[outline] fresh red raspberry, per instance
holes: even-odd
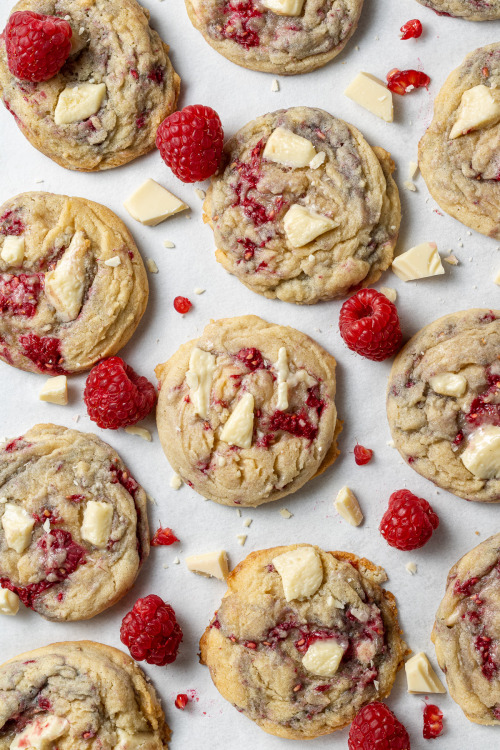
[[[192,305],[191,301],[187,297],[177,296],[174,300],[173,304],[176,311],[181,314],[186,314],[191,309]]]
[[[412,38],[419,38],[422,33],[422,25],[419,19],[412,19],[404,24],[400,29],[401,33],[401,40],[406,40]]]
[[[423,87],[428,87],[430,83],[430,77],[424,73],[413,69],[401,71],[397,69],[392,69],[387,75],[387,83],[388,87],[391,91],[400,95],[404,95],[409,93],[415,89]]]
[[[224,135],[220,119],[217,113],[211,107],[200,105],[191,105],[178,112],[173,113],[162,122],[158,128],[156,138],[156,144],[164,161],[181,181],[188,183],[204,180],[213,175],[217,170],[222,152]]]
[[[382,361],[393,355],[401,347],[402,337],[397,310],[394,304],[383,294],[373,289],[362,289],[345,302],[341,307],[339,319],[340,334],[349,348],[362,356],[375,361]]]
[[[439,518],[427,501],[416,496],[408,490],[403,489],[395,492],[390,496],[388,508],[383,516],[379,527],[381,533],[390,546],[405,551],[417,549],[425,545],[431,537],[433,532],[439,525]]]
[[[116,429],[134,424],[148,415],[156,401],[156,392],[153,385],[143,376],[138,376],[133,369],[120,358],[115,356],[102,361],[91,370],[87,378],[84,393],[84,399],[89,417],[101,428]]]
[[[178,694],[175,700],[175,705],[178,709],[183,710],[184,710],[189,700],[188,696],[185,694]]]
[[[182,631],[177,622],[174,610],[157,595],[149,595],[138,600],[132,609],[123,619],[120,631],[120,639],[128,648],[133,658],[138,661],[145,661],[150,664],[161,666],[174,662],[177,656],[178,650],[183,637]]]
[[[70,24],[64,19],[53,16],[43,15],[30,11],[17,11],[10,16],[4,32],[9,71],[19,79],[35,82],[45,81],[55,76],[63,66],[70,54],[72,31]]]
[[[176,542],[180,541],[179,540],[170,528],[162,528],[160,524],[160,526],[155,533],[150,543],[152,547],[153,546],[169,546]]]
[[[357,443],[354,449],[354,453],[355,463],[358,465],[364,465],[370,462],[373,455],[373,450],[367,448]]]
[[[423,733],[423,737],[426,739],[431,739],[439,737],[443,730],[443,713],[437,706],[430,704],[425,704],[423,715],[424,720]]]
[[[359,711],[351,725],[348,740],[348,750],[410,750],[410,740],[406,729],[386,705],[380,702],[372,702],[365,706]]]

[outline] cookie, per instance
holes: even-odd
[[[438,609],[432,635],[440,668],[445,672],[449,693],[462,709],[469,720],[481,724],[500,725],[500,656],[499,652],[500,628],[500,534],[495,534],[469,552],[453,566],[448,575],[445,595]]]
[[[290,75],[308,72],[323,66],[341,52],[356,29],[364,0],[245,0],[239,3],[232,0],[185,0],[189,18],[195,27],[215,50],[231,61],[249,69],[285,75]]]
[[[456,17],[461,17],[471,21],[477,21],[494,20],[500,18],[500,4],[499,0],[418,0],[421,4],[430,8],[440,15],[446,15]]]
[[[498,145],[500,136],[500,42],[478,49],[467,56],[462,64],[449,76],[435,101],[433,121],[419,143],[419,164],[422,175],[431,194],[443,210],[467,226],[483,234],[500,240],[500,150]]]
[[[133,334],[146,308],[148,296],[148,280],[142,259],[130,233],[120,219],[106,207],[88,200],[41,192],[22,193],[0,206],[0,360],[24,370],[54,374],[72,373],[88,369],[100,359],[117,353]]]
[[[204,206],[206,218],[214,231],[217,260],[251,290],[268,297],[301,304],[309,304],[348,294],[353,288],[373,284],[392,262],[401,216],[398,190],[391,176],[394,166],[389,154],[382,149],[372,149],[357,129],[322,110],[305,107],[295,107],[261,116],[244,127],[226,143],[223,166],[212,180]]]
[[[142,564],[149,555],[149,533],[145,492],[134,479],[115,451],[96,436],[50,424],[38,424],[22,436],[5,443],[0,450],[0,585],[16,593],[23,603],[49,620],[60,621],[89,619],[118,601],[132,586]]]
[[[465,499],[483,502],[500,502],[500,310],[472,309],[446,315],[419,331],[396,356],[389,379],[387,401],[388,420],[395,445],[406,462],[421,475],[443,488]]]
[[[218,320],[209,324],[199,338],[185,344],[165,363],[156,368],[160,391],[157,410],[157,425],[162,447],[171,465],[181,478],[203,496],[222,504],[253,507],[285,496],[297,490],[332,463],[338,455],[336,443],[337,415],[335,404],[335,359],[310,338],[295,329],[268,323],[252,315]]]
[[[122,165],[152,150],[155,146],[156,130],[161,121],[175,109],[181,83],[168,58],[168,47],[149,26],[149,12],[133,0],[20,0],[12,11],[31,11],[44,15],[55,15],[65,18],[72,27],[72,51],[66,63],[56,76],[47,81],[36,83],[18,80],[9,72],[4,40],[0,38],[0,95],[23,133],[36,148],[63,167],[83,171],[104,170]],[[63,105],[69,90],[79,86],[83,104],[70,110]]]
[[[344,552],[325,552],[311,545],[290,545],[254,552],[236,567],[228,578],[228,589],[217,612],[201,639],[201,661],[209,667],[213,682],[223,697],[267,732],[287,739],[308,739],[333,732],[349,724],[363,705],[388,696],[407,650],[401,636],[394,596],[380,587],[387,578],[384,570],[369,561]]]
[[[166,750],[170,733],[158,696],[145,674],[130,657],[117,649],[90,641],[76,641],[57,643],[22,654],[0,666],[0,750],[16,750],[29,747],[46,748],[57,746],[57,750],[87,750],[90,746],[104,750],[128,750],[134,747],[143,750]]]

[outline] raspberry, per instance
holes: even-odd
[[[4,32],[9,71],[19,79],[34,82],[46,81],[55,76],[63,66],[70,54],[72,31],[70,24],[65,20],[54,16],[42,15],[29,11],[13,12],[8,21]]]
[[[157,595],[149,595],[138,600],[131,611],[124,617],[120,631],[120,640],[128,647],[132,657],[138,661],[145,661],[150,664],[161,666],[174,662],[177,656],[178,649],[183,637],[183,633],[176,619],[174,610]]]
[[[205,180],[217,171],[222,153],[224,135],[220,119],[217,113],[211,107],[200,105],[191,105],[179,112],[175,112],[164,120],[157,129],[156,144],[164,161],[181,181],[188,183]]]
[[[373,455],[373,450],[364,447],[357,443],[354,449],[354,453],[355,463],[358,465],[364,465],[370,462]]]
[[[362,356],[375,361],[382,361],[393,355],[401,347],[402,337],[397,310],[394,304],[383,294],[373,289],[362,289],[344,303],[341,308],[339,319],[340,334],[349,348]]]
[[[189,700],[188,696],[185,694],[178,694],[175,700],[175,705],[178,709],[183,710],[184,710]]]
[[[388,508],[383,516],[379,527],[381,533],[390,546],[405,551],[417,549],[425,545],[431,537],[433,532],[439,525],[439,518],[427,501],[416,496],[407,490],[399,490],[390,495]]]
[[[87,378],[84,393],[84,399],[89,417],[101,428],[116,429],[134,424],[148,415],[156,401],[156,393],[153,385],[144,377],[140,376],[119,357],[112,357],[102,361],[92,369]]]
[[[162,528],[161,525],[155,533],[153,538],[151,541],[151,546],[169,546],[176,542],[180,541],[179,540],[170,528]]]
[[[254,370],[265,368],[264,360],[262,354],[259,349],[253,348],[246,348],[239,350],[236,356],[238,360],[244,363],[249,370],[253,372]]]
[[[412,38],[419,38],[422,33],[422,25],[419,19],[412,19],[404,24],[400,29],[401,33],[401,40],[406,40]]]
[[[430,77],[424,73],[413,69],[401,71],[397,69],[392,69],[387,75],[388,88],[395,93],[402,95],[409,93],[413,90],[422,87],[426,87],[427,88],[430,83]]]
[[[436,705],[425,705],[423,715],[424,719],[423,736],[426,739],[431,739],[439,737],[443,730],[443,713]]]
[[[348,740],[348,750],[410,750],[410,740],[406,729],[386,705],[380,702],[372,702],[365,706],[359,711],[351,725]]]
[[[191,309],[192,305],[191,301],[187,297],[177,296],[174,300],[173,304],[174,308],[178,313],[182,314],[186,314]]]

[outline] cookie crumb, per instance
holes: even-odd
[[[124,428],[125,432],[132,435],[136,435],[152,443],[152,434],[148,429],[132,425]]]
[[[163,244],[165,248],[175,248],[175,243],[169,240],[164,240]]]
[[[313,157],[309,163],[309,168],[314,169],[316,169],[320,167],[325,161],[326,157],[326,153],[322,151],[320,151]]]
[[[170,487],[175,490],[179,490],[183,483],[183,481],[181,477],[178,473],[174,473],[171,478],[170,481]]]
[[[240,534],[236,537],[240,546],[244,546],[245,542],[246,542],[247,536],[246,534]]]
[[[415,575],[417,572],[417,566],[415,562],[408,562],[405,567],[407,571],[410,575]]]
[[[293,517],[293,515],[287,508],[283,508],[279,511],[281,516],[286,519]]]
[[[119,256],[115,256],[111,258],[105,261],[104,260],[104,264],[110,267],[117,267],[122,264],[121,263],[121,259]]]
[[[199,188],[195,188],[195,193],[200,200],[204,200],[206,196],[206,195],[205,191]]]
[[[278,80],[276,79],[275,78],[272,82],[271,87],[271,91],[274,92],[278,92],[280,89],[280,85]]]
[[[152,258],[148,258],[146,262],[147,267],[150,272],[155,274],[159,272],[159,270],[156,263]]]
[[[444,258],[444,261],[451,265],[456,266],[459,264],[459,260],[452,252],[450,255]]]
[[[387,445],[392,448],[395,448],[395,444],[393,440],[389,440],[391,441],[387,441]]]

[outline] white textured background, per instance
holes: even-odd
[[[201,203],[192,186],[178,183],[155,152],[122,168],[102,173],[81,174],[64,170],[33,149],[19,132],[10,114],[1,110],[0,202],[20,192],[37,189],[86,197],[105,203],[127,222],[145,259],[154,258],[160,273],[150,276],[151,293],[148,309],[131,343],[120,353],[138,372],[154,380],[153,366],[169,357],[183,341],[197,336],[211,318],[254,313],[278,323],[291,324],[313,336],[338,359],[338,411],[345,424],[340,443],[342,454],[332,469],[283,502],[243,512],[209,503],[186,486],[176,493],[168,487],[172,472],[162,452],[151,416],[145,423],[154,432],[152,445],[123,432],[100,431],[86,416],[82,398],[84,376],[70,378],[70,406],[64,407],[38,402],[38,392],[46,377],[22,372],[0,363],[0,426],[4,436],[17,436],[37,422],[50,421],[75,428],[74,415],[81,415],[77,427],[100,435],[119,451],[135,477],[157,501],[149,510],[153,530],[159,521],[174,529],[182,544],[154,549],[133,590],[117,606],[88,622],[53,625],[24,608],[17,617],[0,621],[0,655],[3,659],[55,641],[87,638],[118,646],[120,621],[138,597],[155,592],[173,604],[185,635],[178,660],[167,668],[144,666],[162,697],[172,733],[172,750],[281,748],[286,742],[265,734],[221,698],[197,658],[198,640],[225,590],[223,583],[194,576],[184,567],[183,556],[225,546],[233,566],[254,549],[295,542],[313,542],[327,549],[344,549],[368,557],[387,568],[390,589],[396,595],[407,642],[414,651],[425,650],[436,665],[430,634],[449,568],[464,553],[500,528],[500,508],[469,503],[437,489],[410,469],[387,443],[391,439],[385,415],[385,386],[391,363],[371,363],[346,350],[337,328],[340,300],[304,308],[267,300],[247,290],[215,262],[211,230],[201,223]],[[358,30],[342,55],[324,68],[309,75],[280,79],[281,92],[271,93],[272,76],[238,68],[211,49],[189,23],[182,0],[147,0],[154,26],[171,46],[171,60],[182,78],[181,105],[205,103],[219,111],[227,136],[260,113],[301,104],[321,107],[359,127],[371,144],[387,148],[395,158],[403,208],[400,252],[422,241],[435,240],[442,255],[452,248],[461,263],[456,267],[445,264],[446,276],[404,284],[389,271],[378,283],[398,289],[398,306],[405,338],[444,313],[475,306],[500,307],[500,290],[492,281],[500,265],[497,243],[436,212],[422,179],[418,177],[416,194],[404,190],[409,160],[416,160],[417,143],[431,119],[433,99],[450,71],[474,48],[500,40],[500,21],[475,24],[436,15],[413,0],[367,0]],[[428,545],[412,554],[390,549],[377,529],[391,492],[405,486],[431,502],[442,522]],[[383,78],[392,67],[424,69],[433,79],[428,93],[423,89],[403,98],[395,95],[395,122],[387,125],[343,96],[347,84],[362,69]],[[148,176],[160,181],[191,205],[191,219],[184,213],[154,228],[143,227],[128,216],[121,203]],[[433,698],[445,713],[445,732],[435,745],[440,750],[473,750],[498,746],[500,730],[470,724],[448,695]],[[408,727],[413,750],[428,746],[422,738],[422,697],[406,694],[405,673],[399,673],[389,704]],[[361,528],[352,528],[336,515],[331,504],[339,488],[347,483],[358,495],[366,520]],[[419,40],[399,41],[399,26],[415,16],[421,19],[425,32]],[[347,730],[306,744],[308,748],[336,750],[347,747]],[[352,453],[356,440],[376,451],[373,461],[365,467],[356,467]],[[183,318],[173,311],[172,299],[179,294],[190,297],[195,307]],[[182,714],[172,704],[177,693],[195,689],[197,697]],[[4,28],[10,2],[3,0],[0,15],[0,27]],[[418,574],[412,578],[404,568],[410,559],[418,564]],[[285,504],[294,515],[285,521],[278,512]],[[239,546],[235,535],[249,532],[245,548]],[[164,249],[163,240],[175,241],[176,249]],[[254,521],[247,531],[242,522],[250,516]],[[196,287],[207,288],[202,296],[193,295]],[[178,554],[182,564],[172,564]]]

